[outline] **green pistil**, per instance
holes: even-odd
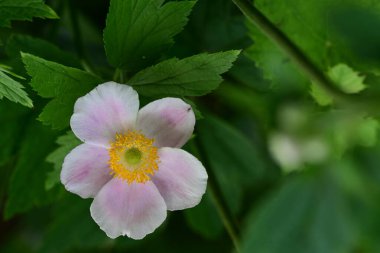
[[[142,154],[140,150],[136,148],[129,148],[125,153],[125,158],[126,162],[130,165],[136,165],[140,163],[142,156]]]

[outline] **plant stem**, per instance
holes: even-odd
[[[225,227],[227,232],[230,237],[235,248],[237,253],[240,253],[240,247],[238,233],[238,228],[236,224],[235,220],[225,200],[224,199],[223,194],[219,186],[210,164],[209,160],[205,154],[203,146],[201,142],[197,136],[194,142],[196,146],[198,156],[204,164],[206,168],[210,168],[207,171],[209,176],[208,179],[208,188],[210,192],[216,208],[221,219]]]
[[[255,25],[286,54],[308,77],[322,88],[332,96],[339,100],[344,100],[352,97],[343,92],[316,67],[312,62],[294,43],[251,3],[246,0],[232,0],[234,3],[248,19],[250,21]]]

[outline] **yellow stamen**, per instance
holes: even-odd
[[[109,153],[110,158],[109,163],[113,176],[125,180],[129,183],[135,182],[142,183],[148,181],[158,168],[158,164],[159,160],[157,147],[153,146],[154,140],[146,137],[141,133],[133,131],[129,131],[124,134],[117,134],[115,140],[110,146]]]

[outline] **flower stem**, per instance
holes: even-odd
[[[339,100],[344,100],[351,97],[342,91],[330,80],[326,77],[324,73],[319,70],[312,62],[296,45],[263,14],[252,4],[246,0],[232,0],[235,4],[247,18],[247,19],[255,25],[287,55],[299,68],[302,71],[313,81],[317,84],[328,93],[335,98]]]
[[[208,189],[210,192],[216,208],[226,230],[235,248],[237,253],[240,253],[240,250],[238,232],[239,231],[234,218],[223,196],[223,194],[214,174],[209,161],[205,154],[203,146],[201,142],[197,136],[194,142],[197,150],[197,154],[205,166],[208,170],[207,171],[209,176],[208,179]]]

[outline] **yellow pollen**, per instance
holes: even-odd
[[[121,178],[129,183],[135,182],[140,183],[144,183],[149,180],[152,175],[158,170],[158,164],[159,160],[157,147],[153,146],[154,139],[149,139],[139,132],[133,131],[129,131],[124,134],[116,134],[115,141],[111,145],[109,152],[110,159],[109,164],[112,171],[111,174],[115,177]]]

